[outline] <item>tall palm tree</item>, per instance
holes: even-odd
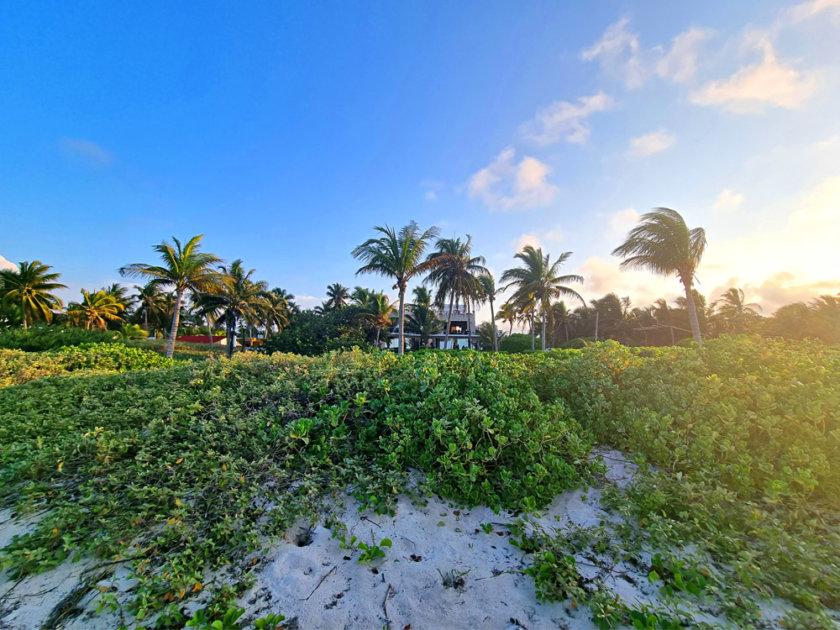
[[[41,318],[48,322],[52,321],[53,311],[62,307],[62,300],[50,292],[59,289],[67,287],[57,282],[60,273],[50,273],[51,266],[44,264],[37,259],[31,262],[25,261],[19,263],[17,271],[13,269],[0,271],[0,292],[4,305],[15,304],[20,310],[23,328],[27,328],[29,323]]]
[[[379,237],[369,239],[352,251],[352,256],[365,263],[355,273],[360,274],[372,273],[396,279],[395,287],[399,292],[399,353],[404,355],[405,294],[408,281],[417,276],[435,268],[439,263],[435,261],[422,261],[422,256],[429,242],[438,236],[439,230],[435,226],[422,233],[416,222],[412,222],[397,231],[389,226],[377,226],[373,229],[379,233]]]
[[[717,312],[724,320],[732,332],[744,332],[746,328],[746,322],[751,317],[757,316],[762,309],[760,305],[756,303],[745,303],[745,292],[739,288],[731,287],[713,305]]]
[[[512,302],[506,301],[501,307],[499,311],[496,315],[496,319],[510,324],[509,337],[512,333],[514,324],[518,321],[519,315],[516,305]]]
[[[330,310],[342,308],[346,306],[351,296],[350,295],[348,288],[338,283],[333,283],[327,287],[327,299],[324,303],[323,306],[325,310]]]
[[[125,306],[116,299],[112,294],[102,290],[91,292],[81,289],[83,300],[78,303],[73,302],[68,305],[67,316],[74,325],[83,325],[87,329],[96,328],[105,330],[108,322],[124,322],[124,318],[119,314],[125,311]]]
[[[660,207],[642,216],[638,225],[632,229],[623,243],[612,251],[613,255],[624,257],[621,268],[644,268],[663,276],[677,275],[683,285],[692,333],[695,341],[702,347],[702,338],[692,291],[698,267],[707,244],[704,228],[688,228],[683,218],[676,210]]]
[[[570,337],[569,332],[569,325],[573,323],[574,317],[564,302],[560,301],[552,305],[550,313],[550,319],[552,323],[552,328],[558,327],[562,327],[565,339],[568,343]],[[556,341],[556,334],[555,336],[555,343]]]
[[[546,319],[551,307],[552,300],[562,296],[574,297],[585,304],[583,298],[574,290],[565,285],[570,282],[583,283],[582,276],[575,274],[559,275],[560,266],[571,256],[571,252],[563,252],[552,264],[549,254],[543,254],[542,249],[528,245],[514,256],[521,261],[522,265],[505,271],[502,276],[502,281],[507,283],[504,288],[515,287],[515,292],[511,299],[516,303],[530,306],[531,311],[535,314],[538,306],[542,322],[542,349],[546,350]],[[533,324],[532,326],[532,350],[534,343]]]
[[[494,309],[494,302],[497,292],[494,279],[488,270],[487,272],[478,276],[478,279],[482,289],[482,301],[488,301],[491,313],[491,319],[490,323],[492,328],[493,342],[492,346],[494,351],[500,350],[498,346],[499,342],[496,325],[496,319]]]
[[[427,257],[428,261],[436,263],[425,281],[437,287],[435,302],[438,307],[443,308],[449,299],[448,317],[445,333],[445,346],[448,346],[451,324],[453,307],[463,300],[468,312],[469,323],[469,303],[482,295],[482,287],[477,279],[479,275],[488,273],[483,256],[471,257],[471,236],[467,235],[466,241],[456,238],[439,239],[436,244],[436,250]],[[471,334],[468,327],[467,334]]]
[[[229,267],[220,266],[221,282],[221,290],[200,295],[198,302],[198,311],[202,313],[219,313],[216,321],[217,325],[224,323],[226,328],[228,358],[232,357],[237,323],[241,319],[248,323],[257,320],[262,310],[266,307],[269,293],[267,284],[263,281],[253,281],[251,277],[255,270],[245,271],[241,259],[235,259]]]
[[[175,300],[166,357],[172,357],[179,324],[181,303],[185,291],[202,293],[215,291],[219,289],[221,281],[220,273],[212,267],[222,260],[213,254],[200,251],[200,242],[204,235],[198,235],[193,237],[182,246],[181,242],[173,236],[174,246],[166,241],[154,246],[154,250],[158,253],[163,261],[163,265],[152,265],[144,263],[134,263],[119,269],[121,275],[129,277],[152,277],[151,284],[159,287],[174,287]]]

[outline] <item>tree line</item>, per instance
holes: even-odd
[[[154,246],[160,263],[132,263],[118,270],[124,277],[148,280],[132,295],[120,284],[82,293],[82,300],[64,305],[54,292],[66,286],[58,282],[61,276],[41,261],[21,262],[17,269],[0,271],[0,326],[29,326],[35,322],[58,321],[83,328],[118,328],[122,336],[143,336],[168,327],[167,357],[172,355],[182,318],[191,330],[206,326],[209,338],[215,329],[223,329],[231,355],[236,335],[252,337],[257,329],[270,349],[307,353],[356,344],[381,347],[395,326],[400,354],[406,350],[406,332],[411,334],[412,349],[424,348],[429,339],[442,331],[448,347],[454,309],[464,308],[467,314],[488,303],[492,318],[467,335],[477,334],[482,349],[499,350],[502,336],[512,338],[515,325],[528,329],[532,351],[539,336],[542,349],[561,346],[579,338],[614,339],[632,345],[664,345],[689,336],[701,346],[703,338],[726,333],[757,333],[774,336],[820,338],[829,343],[840,343],[840,296],[823,295],[808,304],[798,303],[782,307],[771,317],[762,316],[759,305],[747,303],[743,291],[733,286],[712,305],[695,289],[697,271],[707,244],[703,228],[689,228],[678,211],[658,207],[642,217],[612,254],[622,257],[621,268],[640,268],[680,281],[685,295],[669,305],[663,298],[646,307],[633,307],[629,299],[612,293],[587,303],[571,285],[585,282],[581,275],[560,273],[572,252],[563,252],[554,258],[537,247],[526,246],[514,256],[517,265],[502,272],[498,283],[487,268],[485,257],[473,255],[471,237],[441,238],[437,227],[422,230],[414,221],[399,229],[387,225],[374,227],[374,236],[351,251],[360,264],[356,275],[373,274],[392,279],[399,298],[393,304],[387,294],[357,286],[353,291],[337,282],[327,287],[325,302],[311,310],[301,310],[290,293],[254,278],[255,269],[246,270],[240,258],[227,265],[222,259],[201,249],[202,234],[183,243],[175,238]],[[497,295],[510,289],[510,297],[496,309]],[[419,280],[408,302],[408,284]],[[508,327],[507,332],[497,329],[497,322]]]

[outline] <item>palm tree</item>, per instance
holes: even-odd
[[[202,293],[219,290],[221,275],[212,267],[222,260],[213,254],[199,251],[202,235],[193,236],[183,247],[179,240],[173,237],[174,246],[166,241],[153,247],[160,255],[164,265],[151,265],[143,263],[135,263],[119,269],[121,275],[131,277],[153,277],[150,283],[158,287],[173,287],[175,292],[175,301],[166,356],[171,358],[174,351],[174,346],[179,324],[181,303],[185,291]]]
[[[499,350],[499,343],[496,326],[496,319],[494,309],[494,301],[497,292],[494,279],[488,270],[486,273],[477,276],[483,291],[481,301],[488,301],[491,313],[491,319],[490,323],[492,328],[493,342],[492,347],[495,352]]]
[[[198,301],[198,313],[218,313],[216,324],[224,322],[226,329],[228,358],[232,357],[237,323],[239,319],[249,322],[257,321],[261,312],[266,308],[269,293],[267,283],[250,279],[255,269],[247,271],[243,268],[241,259],[235,259],[229,267],[220,266],[221,282],[221,289],[215,292],[202,294]]]
[[[375,344],[378,349],[380,348],[380,339],[381,331],[390,329],[392,326],[392,317],[396,307],[385,293],[378,293],[370,292],[365,301],[361,306],[363,311],[359,318],[376,330],[375,339]]]
[[[665,276],[677,275],[684,287],[689,319],[694,340],[702,347],[702,339],[692,291],[697,269],[707,244],[704,228],[688,228],[682,216],[674,210],[668,208],[660,207],[642,216],[639,224],[631,230],[625,242],[612,251],[613,255],[624,257],[621,268],[645,268],[657,274]]]
[[[563,329],[566,343],[569,341],[569,325],[574,322],[574,317],[567,307],[564,301],[560,301],[560,302],[553,304],[549,315],[552,323],[552,329],[559,326]]]
[[[431,306],[432,297],[430,293],[426,287],[418,286],[413,289],[414,301],[414,306],[424,306],[428,307]]]
[[[263,322],[267,338],[271,333],[273,328],[276,328],[278,334],[289,325],[291,320],[293,309],[291,300],[289,300],[294,297],[288,294],[282,289],[275,288],[267,293],[262,311]]]
[[[501,307],[499,311],[496,315],[496,319],[510,324],[509,337],[512,333],[514,324],[518,321],[519,315],[516,305],[510,301],[506,301]]]
[[[71,322],[77,325],[83,325],[87,329],[96,328],[106,330],[108,321],[119,322],[125,321],[119,314],[125,311],[125,306],[121,303],[111,294],[103,290],[91,292],[81,289],[83,300],[79,303],[69,303],[67,310],[67,315]]]
[[[328,299],[325,301],[323,306],[325,310],[330,310],[342,308],[346,306],[350,297],[349,289],[339,283],[333,283],[327,287],[327,295]]]
[[[352,251],[352,256],[366,263],[357,270],[356,274],[372,273],[396,279],[395,287],[399,292],[399,353],[404,354],[405,293],[409,280],[436,267],[439,263],[435,261],[420,261],[429,242],[438,236],[439,229],[434,227],[422,232],[416,222],[412,222],[397,231],[389,226],[377,226],[373,229],[382,236],[369,239]]]
[[[19,263],[17,270],[0,270],[0,292],[4,305],[15,304],[20,310],[23,328],[27,328],[29,323],[41,318],[48,322],[52,321],[53,311],[62,307],[62,300],[50,292],[59,289],[66,288],[64,284],[57,283],[60,273],[50,273],[51,266],[36,260],[31,262],[25,261]]]
[[[756,303],[745,303],[745,292],[739,288],[731,287],[713,305],[717,312],[727,323],[729,328],[734,332],[744,332],[746,328],[746,323],[749,318],[757,316],[762,309],[760,305]]]
[[[435,285],[437,289],[435,303],[442,309],[449,298],[448,318],[445,333],[445,348],[448,344],[451,327],[453,306],[463,299],[466,307],[469,323],[469,307],[470,301],[480,297],[482,289],[477,277],[487,273],[485,257],[471,257],[471,236],[467,235],[466,241],[456,238],[439,239],[436,244],[436,251],[430,254],[426,259],[436,265],[427,278],[426,282]],[[467,332],[469,340],[470,331],[468,328]]]
[[[583,283],[583,277],[575,274],[559,275],[560,266],[570,257],[572,252],[563,252],[552,264],[549,254],[543,254],[542,249],[528,245],[514,256],[522,262],[522,266],[506,270],[501,279],[508,284],[503,288],[517,287],[511,301],[529,307],[533,314],[539,306],[542,323],[542,349],[546,350],[546,319],[551,307],[552,300],[562,295],[574,297],[585,304],[583,299],[576,291],[564,285],[570,282]],[[532,324],[532,350],[534,343],[534,333]]]
[[[159,321],[165,310],[165,302],[164,297],[158,286],[150,282],[142,287],[137,288],[137,294],[134,299],[138,302],[139,307],[138,311],[142,311],[144,322],[144,327],[149,333],[149,320],[150,316],[155,320]]]
[[[419,342],[420,348],[425,348],[430,337],[439,332],[443,325],[443,323],[437,316],[429,301],[421,300],[415,303],[406,318],[406,330],[411,333],[419,336]],[[415,291],[415,296],[419,291],[426,292],[426,296],[421,292],[420,297],[428,297],[428,293],[424,287],[418,287]]]

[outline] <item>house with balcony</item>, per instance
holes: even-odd
[[[449,316],[449,306],[447,305],[442,308],[435,308],[436,317],[442,322],[440,331],[430,336],[424,347],[436,349],[478,349],[478,336],[476,325],[475,313],[470,311],[463,305],[453,306],[448,342],[445,329]],[[389,348],[398,349],[399,335],[397,313],[393,317],[393,325],[389,337]],[[407,348],[416,348],[420,346],[420,335],[406,331],[405,336]],[[411,306],[406,304],[406,319],[411,311]]]

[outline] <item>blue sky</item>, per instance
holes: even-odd
[[[783,303],[840,290],[836,249],[840,236],[840,1],[660,3],[598,2],[205,3],[188,8],[166,3],[5,3],[0,13],[0,262],[39,259],[54,266],[71,288],[64,297],[120,279],[115,269],[127,263],[153,260],[151,246],[165,238],[205,233],[205,247],[229,260],[239,257],[261,277],[296,294],[307,307],[319,303],[329,282],[390,288],[386,281],[353,277],[357,265],[349,253],[377,223],[439,225],[444,235],[472,234],[475,250],[500,274],[522,243],[539,243],[547,252],[573,251],[568,270],[584,274],[583,294],[590,299],[613,289],[639,303],[680,292],[678,283],[620,271],[610,252],[641,213],[658,204],[680,209],[690,224],[706,226],[710,246],[699,273],[702,291],[712,295],[735,283],[770,310]]]

